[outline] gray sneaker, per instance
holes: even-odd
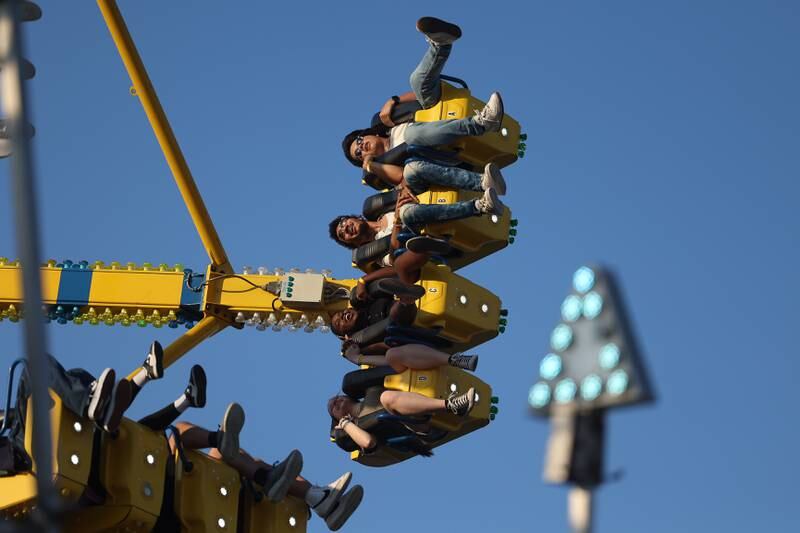
[[[504,108],[502,100],[498,92],[493,92],[488,101],[482,110],[476,111],[476,115],[473,119],[476,123],[484,127],[487,132],[492,132],[499,131],[504,115]]]
[[[493,188],[490,188],[485,191],[483,196],[475,201],[476,207],[481,214],[494,214],[499,216],[503,213],[505,206],[499,199],[496,192]]]
[[[456,25],[434,17],[421,17],[416,24],[417,30],[424,34],[427,40],[436,45],[445,45],[450,44],[461,37],[462,33],[460,28]]]
[[[237,403],[231,403],[226,410],[218,435],[217,447],[224,461],[229,462],[233,461],[239,454],[239,435],[243,427],[245,420],[245,414],[242,406]]]
[[[473,355],[453,354],[449,357],[448,364],[451,366],[462,369],[468,370],[474,372],[477,368],[479,356],[477,355]]]
[[[484,191],[490,188],[493,188],[499,196],[506,194],[507,188],[505,180],[501,173],[499,168],[494,162],[486,164],[481,180],[481,186]]]
[[[328,517],[339,501],[342,494],[348,487],[352,477],[351,472],[347,472],[326,487],[327,495],[315,506],[311,508],[317,515],[324,519]]]
[[[265,486],[268,499],[273,503],[277,503],[281,501],[285,498],[291,484],[301,472],[303,465],[303,458],[301,452],[295,449],[281,462],[275,465],[269,472]]]
[[[326,524],[331,531],[336,531],[340,529],[358,507],[362,500],[364,491],[362,485],[356,485],[339,499],[338,505],[334,509],[325,519]]]
[[[452,413],[458,416],[465,416],[471,411],[474,406],[475,389],[471,386],[466,393],[458,395],[454,392],[447,399],[445,404],[447,409]]]

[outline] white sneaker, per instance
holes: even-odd
[[[499,199],[496,192],[493,188],[490,188],[485,191],[483,196],[475,201],[476,207],[481,214],[494,214],[499,216],[503,213],[505,206]]]
[[[493,92],[488,101],[482,110],[476,111],[476,115],[473,119],[476,123],[484,127],[487,132],[492,132],[499,131],[504,115],[504,108],[502,100],[498,92]]]
[[[484,191],[490,188],[493,188],[499,196],[506,194],[507,188],[505,180],[501,173],[499,168],[494,162],[486,164],[481,181],[481,186]]]
[[[311,509],[319,516],[324,519],[328,517],[339,501],[342,494],[348,487],[352,477],[351,472],[347,472],[326,487],[328,494],[315,506]]]
[[[154,341],[151,345],[150,349],[142,365],[148,375],[148,379],[153,380],[161,379],[164,375],[163,358],[163,349],[158,341]]]
[[[237,403],[231,403],[226,410],[219,433],[217,448],[225,462],[232,462],[239,454],[239,435],[243,427],[245,419],[245,414],[243,408]]]
[[[340,529],[358,507],[363,499],[363,487],[360,485],[356,485],[349,491],[342,496],[334,510],[325,519],[326,524],[331,531],[336,531]]]

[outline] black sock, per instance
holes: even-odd
[[[180,414],[173,404],[171,403],[161,409],[141,419],[137,422],[155,431],[161,431],[165,429],[177,419]]]
[[[208,441],[208,447],[212,448],[216,448],[218,447],[219,437],[219,431],[214,431],[216,432],[209,432]]]
[[[130,381],[132,388],[132,401],[133,401],[141,390],[143,388],[138,385],[132,380],[130,380]]]
[[[264,486],[266,485],[268,477],[268,470],[262,467],[256,470],[253,476],[253,480],[259,485]]]

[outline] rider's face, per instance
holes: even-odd
[[[384,145],[383,140],[380,136],[373,135],[358,136],[351,144],[350,149],[350,156],[359,161],[363,161],[363,157],[366,155],[378,156],[384,153]]]
[[[351,308],[349,308],[342,311],[340,311],[334,314],[331,320],[334,330],[346,335],[352,332],[357,322],[358,316],[358,311]]]

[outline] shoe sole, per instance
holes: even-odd
[[[410,296],[416,299],[418,299],[425,295],[425,289],[418,285],[409,285],[404,283],[399,280],[390,278],[377,281],[377,287],[383,291],[396,296]]]
[[[131,404],[133,396],[133,386],[131,382],[126,379],[121,379],[115,386],[112,397],[111,402],[108,406],[103,428],[107,433],[117,433],[124,413]]]
[[[239,434],[243,427],[245,420],[245,414],[243,408],[237,403],[233,403],[228,406],[224,415],[221,429],[223,433],[221,440],[218,444],[218,450],[223,459],[227,462],[234,460],[238,456],[239,450]]]
[[[199,365],[194,365],[190,371],[190,375],[189,386],[191,390],[190,395],[191,393],[190,401],[193,407],[202,408],[206,405],[206,395],[207,379],[203,368]]]
[[[358,507],[363,499],[363,487],[356,485],[348,492],[341,497],[337,506],[326,519],[326,524],[331,531],[336,531],[341,528],[344,524]]]
[[[490,188],[486,190],[489,194],[491,204],[491,208],[489,210],[490,214],[494,214],[500,216],[503,212],[505,207],[503,203],[499,199],[496,191]]]
[[[443,34],[448,36],[455,40],[459,39],[462,35],[462,32],[459,26],[434,17],[422,17],[417,21],[416,26],[417,30],[435,40],[432,36],[439,34]]]
[[[319,515],[327,517],[333,510],[340,499],[340,495],[346,491],[352,478],[352,472],[347,472],[339,478],[333,486],[329,486],[331,493],[330,497],[331,497],[330,504],[323,505],[321,504],[313,510]]]
[[[97,381],[96,387],[92,394],[87,410],[87,417],[91,420],[99,423],[105,407],[110,399],[113,390],[115,378],[115,371],[110,368],[106,368],[101,374]]]
[[[303,464],[303,459],[300,451],[293,450],[287,458],[284,472],[267,491],[267,497],[273,503],[277,503],[283,500],[286,496],[291,484],[301,472]]]
[[[445,241],[428,237],[413,237],[406,242],[406,248],[411,251],[417,253],[429,253],[439,255],[447,254],[452,250],[451,246]]]
[[[485,174],[488,178],[486,188],[494,188],[498,196],[505,195],[507,191],[507,187],[506,182],[500,171],[499,167],[493,163],[488,163],[485,169]]]
[[[154,359],[155,375],[154,379],[159,379],[164,376],[163,357],[163,349],[158,341],[154,341],[151,345],[150,351],[148,355],[149,360],[152,356]]]

